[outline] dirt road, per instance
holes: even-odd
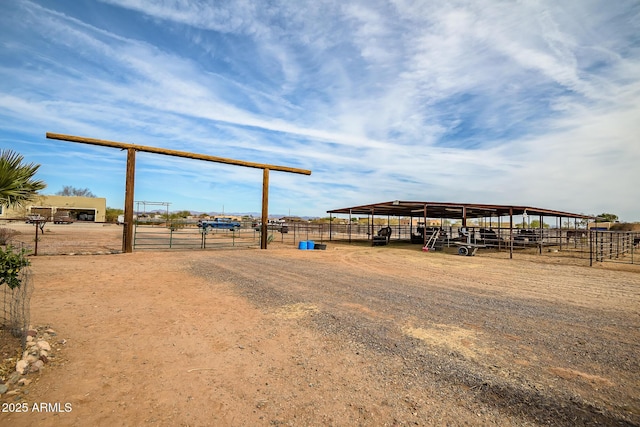
[[[27,402],[28,413],[0,413],[2,425],[374,425],[639,425],[640,413],[640,273],[424,252],[415,249],[330,244],[326,251],[300,251],[289,247],[280,249],[171,252],[143,252],[115,255],[37,257],[33,259],[34,292],[31,311],[32,323],[51,326],[66,343],[54,345],[54,358],[41,373],[26,376],[35,380],[16,398],[2,396],[2,402]],[[72,411],[34,412],[33,403],[68,403]]]

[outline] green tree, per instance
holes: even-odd
[[[0,150],[0,204],[13,207],[22,206],[27,202],[35,197],[40,190],[46,188],[44,181],[34,179],[34,176],[37,172],[40,166],[34,163],[23,164],[24,157],[21,155],[11,150]]]
[[[63,196],[67,196],[86,197],[94,198],[98,197],[94,194],[87,188],[82,189],[71,186],[63,186],[63,189],[57,192],[56,195]]]
[[[618,220],[618,216],[614,214],[608,213],[603,213],[599,215],[598,216],[598,221],[607,222],[615,222]]]
[[[107,207],[106,210],[105,214],[105,218],[106,222],[116,222],[119,215],[124,214],[124,210],[123,209]]]
[[[532,220],[531,219],[529,226],[531,228],[540,228],[540,221],[536,219]],[[549,228],[549,224],[543,223],[543,228]]]

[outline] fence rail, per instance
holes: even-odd
[[[140,250],[145,249],[201,249],[227,247],[247,247],[259,244],[259,235],[254,229],[229,230],[223,229],[205,229],[181,223],[160,226],[144,224],[136,224],[134,231],[134,249]]]
[[[439,229],[437,249],[456,247],[456,243],[466,239],[470,242],[484,246],[480,253],[495,253],[495,257],[513,250],[514,256],[522,253],[561,258],[577,259],[588,265],[610,262],[633,264],[640,264],[640,231],[614,231],[547,228],[541,229],[469,227],[465,229],[454,227],[427,227],[422,229],[405,225],[391,225],[390,245],[423,244]],[[22,245],[33,254],[44,255],[99,253],[120,253],[122,246],[122,227],[115,224],[54,224],[48,221],[41,230],[37,224],[26,224],[24,220],[0,220],[0,237],[15,245]],[[260,230],[253,223],[244,223],[238,231],[215,229],[203,234],[195,223],[183,222],[168,223],[137,223],[134,229],[134,249],[139,250],[170,249],[204,249],[254,247],[260,247]],[[337,224],[290,223],[284,228],[269,228],[268,242],[297,247],[300,241],[358,243],[373,243],[373,238],[385,225]]]

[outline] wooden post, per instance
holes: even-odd
[[[261,219],[262,223],[261,230],[261,249],[267,249],[268,225],[268,198],[269,176],[269,169],[264,167],[263,172],[263,181],[262,204],[262,210]]]
[[[38,230],[40,226],[40,222],[39,220],[35,220],[34,222],[35,226],[35,245],[34,256],[37,256],[38,254],[38,238],[39,240],[38,234]]]
[[[263,169],[264,182],[263,187],[263,224],[261,236],[261,248],[267,248],[268,217],[268,181],[269,169],[273,170],[308,175],[312,174],[309,170],[230,159],[207,155],[124,143],[76,136],[50,133],[46,132],[46,138],[116,148],[128,151],[125,202],[125,223],[123,229],[123,240],[122,249],[125,253],[133,251],[133,208],[135,164],[135,152],[139,151],[172,156],[234,165],[239,166]]]
[[[133,210],[134,200],[135,163],[135,156],[136,150],[128,147],[127,152],[126,179],[125,190],[124,218],[123,233],[123,245],[122,249],[123,253],[133,253],[133,238],[134,216]]]

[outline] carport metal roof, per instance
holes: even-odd
[[[394,201],[384,202],[330,210],[326,213],[333,214],[369,215],[438,218],[454,219],[481,218],[524,215],[563,218],[594,218],[588,215],[526,206],[484,204],[439,202],[405,201]]]

